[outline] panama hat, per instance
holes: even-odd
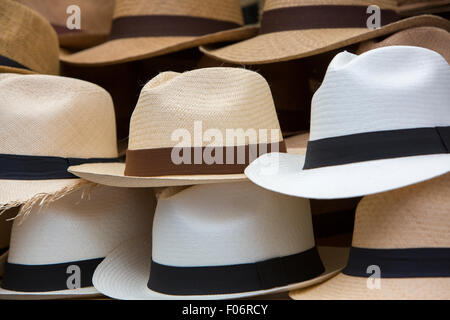
[[[0,299],[35,299],[81,297],[99,294],[92,284],[92,277],[95,269],[107,254],[123,242],[145,233],[151,227],[156,201],[152,189],[132,189],[100,186],[93,189],[89,199],[81,199],[80,190],[43,208],[34,207],[31,213],[25,218],[17,218],[14,222],[12,231],[10,249],[3,279],[0,285]]]
[[[242,13],[239,0],[210,0],[206,1],[192,0],[163,0],[159,1],[143,0],[116,0],[111,32],[109,39],[106,43],[71,55],[60,57],[63,62],[82,65],[105,65],[144,59],[190,48],[196,47],[202,44],[224,41],[240,40],[254,35],[257,29],[251,26],[243,27]]]
[[[450,33],[446,30],[434,27],[417,27],[398,32],[380,41],[372,40],[361,43],[357,51],[357,55],[367,51],[382,47],[395,45],[416,46],[426,48],[437,52],[440,54],[450,63]]]
[[[93,84],[80,80],[56,76],[38,75],[0,74],[0,211],[23,204],[22,209],[24,213],[35,203],[43,204],[54,200],[76,189],[84,187],[88,184],[67,172],[68,165],[94,161],[117,161],[117,149],[115,135],[115,123],[112,99],[105,90]]]
[[[0,215],[0,280],[3,275],[4,269],[4,263],[6,262],[9,245],[12,225],[12,218],[16,216],[18,212],[18,208],[13,208]]]
[[[246,179],[243,169],[259,154],[276,150],[283,152],[285,148],[269,86],[262,76],[254,72],[238,68],[206,68],[183,73],[165,72],[154,78],[143,87],[136,107],[131,117],[129,142],[125,163],[93,163],[69,167],[69,171],[77,176],[96,183],[120,187],[156,187],[237,181]],[[110,135],[115,135],[111,130]]]
[[[29,73],[59,74],[59,50],[58,39],[55,32],[47,21],[40,15],[34,11],[14,1],[8,0],[0,0],[0,41],[0,72]]]
[[[369,196],[362,199],[357,209],[352,246],[347,266],[339,275],[316,287],[291,293],[291,297],[295,299],[436,299],[450,299],[450,220],[448,216],[450,209],[450,173],[435,179],[401,189]],[[376,283],[379,279],[379,289],[375,288]]]
[[[245,169],[245,173],[250,180],[265,188],[290,195],[321,199],[352,198],[395,189],[436,177],[450,171],[450,67],[443,57],[433,51],[424,48],[407,46],[390,46],[369,51],[359,56],[345,52],[338,54],[331,63],[321,86],[313,97],[310,138],[305,156],[279,153],[262,155]]]
[[[259,34],[253,38],[223,47],[217,48],[213,46],[201,48],[204,53],[222,61],[244,64],[260,64],[298,59],[318,54],[405,29],[418,26],[437,26],[450,30],[450,21],[436,16],[426,15],[403,19],[399,18],[396,12],[396,1],[392,0],[283,0],[266,0]],[[377,20],[374,7],[368,8],[375,5],[379,7],[380,28],[376,29],[367,27]]]
[[[99,266],[94,275],[93,281],[96,288],[105,295],[120,299],[218,299],[241,298],[285,291],[314,284],[329,278],[345,265],[348,248],[315,248],[309,204],[308,200],[276,194],[265,190],[249,182],[235,183],[193,186],[174,193],[170,188],[159,196],[153,226],[153,234],[129,242],[114,250]]]
[[[58,34],[60,45],[67,48],[76,49],[82,49],[96,45],[106,40],[109,34],[111,26],[114,7],[114,0],[60,0],[56,1],[52,0],[15,0],[38,12],[48,20]],[[79,21],[79,26],[75,23]]]

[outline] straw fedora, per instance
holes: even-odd
[[[292,288],[299,288],[321,282],[335,274],[344,266],[347,258],[348,248],[315,248],[309,204],[308,200],[285,196],[267,191],[248,182],[194,186],[175,193],[170,190],[159,196],[153,226],[153,234],[128,242],[112,252],[99,266],[94,275],[93,282],[96,288],[105,295],[120,299],[222,299],[241,298],[286,291]]]
[[[412,186],[363,198],[358,206],[357,211],[352,246],[347,266],[339,275],[316,287],[290,293],[293,299],[450,299],[450,220],[448,215],[450,211],[450,173],[446,175]],[[374,278],[379,278],[380,289],[372,287]],[[379,268],[378,276],[367,268]]]
[[[56,1],[52,0],[15,0],[29,7],[43,15],[51,24],[57,33],[60,45],[67,48],[74,49],[82,49],[96,45],[107,40],[110,31],[114,6],[114,0],[60,0]],[[79,17],[80,29],[78,29],[74,22],[76,22]]]
[[[450,33],[446,30],[434,27],[417,27],[398,32],[380,41],[372,40],[361,43],[357,51],[357,55],[376,48],[395,45],[402,45],[423,47],[437,52],[440,54],[450,63]]]
[[[259,154],[276,150],[284,152],[285,148],[269,86],[262,76],[254,72],[239,68],[206,68],[183,73],[165,72],[154,78],[143,87],[136,107],[131,118],[129,144],[125,163],[93,163],[70,167],[69,171],[77,176],[96,183],[120,187],[156,187],[237,181],[246,179],[243,169]],[[105,134],[114,135],[113,131]]]
[[[0,41],[0,73],[5,72],[10,72],[27,74],[28,73],[59,74],[59,48],[57,35],[49,23],[44,18],[34,11],[12,0],[0,0]]]
[[[34,203],[42,203],[50,202],[88,184],[67,172],[68,165],[96,161],[117,161],[117,149],[115,135],[115,123],[112,99],[105,90],[93,84],[80,80],[56,76],[39,75],[0,74],[0,211],[23,204],[22,210],[26,211]]]
[[[359,56],[345,52],[338,54],[331,62],[322,85],[314,95],[312,103],[311,131],[306,156],[279,153],[263,155],[246,168],[245,173],[250,180],[265,188],[290,195],[318,199],[332,199],[357,197],[399,188],[439,176],[450,171],[450,67],[443,57],[433,51],[424,48],[405,46],[390,46],[369,51]]]
[[[224,41],[239,40],[253,36],[257,29],[251,26],[243,27],[242,13],[239,0],[210,0],[206,1],[190,0],[161,0],[157,1],[143,0],[116,0],[111,32],[109,39],[106,43],[71,55],[61,57],[62,61],[73,64],[86,65],[105,65],[144,59],[199,46],[203,44]]]
[[[156,202],[152,189],[131,189],[100,186],[91,190],[90,199],[81,199],[80,190],[43,208],[34,207],[31,213],[24,219],[16,219],[13,225],[10,248],[4,276],[0,286],[0,299],[41,299],[83,297],[100,294],[92,285],[92,277],[95,269],[107,254],[125,241],[145,233],[151,226]]]
[[[450,30],[450,22],[445,19],[430,15],[419,16],[400,20],[396,13],[396,0],[391,0],[267,0],[265,6],[258,36],[232,45],[217,48],[213,46],[200,48],[205,54],[222,61],[245,64],[262,64],[297,59],[323,53],[335,49],[342,48],[349,45],[416,26],[435,26]],[[369,29],[366,24],[373,21],[374,13],[367,8],[375,4],[380,8],[381,28],[375,29]],[[368,9],[372,13],[367,13]]]
[[[397,0],[399,14],[403,15],[408,16],[426,13],[431,13],[450,12],[450,0]]]

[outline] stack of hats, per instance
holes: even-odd
[[[450,299],[450,21],[429,13],[445,13],[449,4],[434,2],[432,7],[419,1],[266,0],[262,11],[255,1],[118,0],[53,2],[26,0],[0,0],[0,101],[0,299],[53,299],[104,296],[117,299],[235,299],[277,294],[295,299]]]

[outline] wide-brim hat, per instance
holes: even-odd
[[[92,277],[96,267],[113,249],[136,236],[144,233],[151,226],[156,202],[152,189],[131,189],[100,186],[93,189],[89,199],[81,199],[81,191],[76,192],[50,204],[44,208],[34,207],[26,217],[19,217],[14,222],[4,276],[0,283],[0,299],[49,299],[84,298],[101,295],[92,285]]]
[[[185,0],[181,1],[175,0],[166,1],[162,4],[144,0],[117,0],[115,7],[111,33],[108,41],[98,46],[70,55],[60,57],[63,62],[80,65],[105,65],[145,59],[186,49],[209,43],[227,41],[236,41],[253,36],[258,28],[251,26],[243,26],[242,13],[239,0],[217,0],[202,2],[195,0]]]
[[[265,190],[249,182],[193,186],[180,191],[170,188],[159,195],[152,232],[123,244],[108,256],[98,267],[93,278],[94,285],[102,293],[113,298],[124,299],[224,299],[241,298],[281,292],[294,288],[300,288],[318,283],[336,274],[346,263],[348,248],[342,247],[317,248],[315,244],[309,203],[307,199],[286,196]]]
[[[118,162],[108,163],[90,163],[70,167],[69,171],[79,177],[96,183],[119,187],[156,187],[242,181],[247,179],[244,173],[245,167],[259,154],[276,150],[286,152],[269,86],[263,77],[254,72],[240,68],[204,68],[183,73],[167,72],[159,74],[143,87],[136,107],[131,118],[128,150],[125,163]],[[204,156],[209,150],[220,158],[207,162]],[[184,153],[189,157],[174,161],[173,155],[177,156]],[[230,154],[235,158],[230,162],[226,154]],[[194,159],[195,154],[201,155],[199,161]],[[239,153],[244,157],[236,159]],[[205,137],[210,134],[209,141]]]
[[[362,199],[357,209],[352,246],[347,266],[339,275],[317,286],[289,293],[291,297],[299,300],[336,299],[351,300],[376,299],[391,300],[410,299],[415,300],[430,299],[435,300],[450,299],[450,262],[449,258],[450,236],[450,221],[448,217],[450,210],[450,174],[423,183],[389,192],[368,196]]]
[[[278,153],[264,154],[244,170],[248,178],[255,183],[270,190],[290,195],[318,199],[351,198],[396,189],[437,177],[450,171],[450,91],[448,85],[450,81],[450,67],[443,57],[433,51],[421,47],[391,46],[368,51],[359,56],[345,52],[338,54],[330,64],[321,87],[315,93],[312,103],[311,130],[306,155],[297,155]]]
[[[268,0],[266,2],[258,36],[230,45],[217,47],[213,45],[201,48],[201,51],[215,59],[232,63],[245,64],[261,64],[292,60],[319,54],[360,42],[414,27],[423,26],[434,26],[450,30],[450,21],[430,14],[401,19],[396,14],[396,6],[388,1],[340,0],[319,1],[318,3],[302,0]],[[368,6],[379,5],[381,21],[379,29],[369,29],[366,24],[374,13],[373,9],[367,13]]]
[[[0,3],[0,28],[2,31],[0,34],[0,73],[14,73],[27,74],[34,73],[51,74],[55,75],[59,73],[59,47],[57,35],[48,21],[38,13],[15,1],[7,0],[2,0]]]

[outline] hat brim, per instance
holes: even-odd
[[[9,73],[26,74],[37,74],[34,71],[21,68],[12,67],[4,66],[0,66],[0,73]]]
[[[101,295],[95,287],[90,287],[75,289],[57,291],[45,292],[19,292],[7,290],[0,288],[0,300],[47,300],[56,299],[89,298],[101,296]]]
[[[326,52],[360,42],[396,32],[402,30],[414,27],[425,26],[435,26],[450,31],[450,21],[443,18],[431,15],[422,15],[401,20],[390,24],[375,30],[370,30],[366,28],[347,28],[325,29],[295,30],[271,33],[256,36],[256,37],[230,45],[218,48],[213,46],[201,47],[200,50],[207,55],[218,60],[231,63],[252,65],[253,64],[262,64],[293,60]]]
[[[256,35],[258,28],[255,26],[245,26],[238,28],[219,32],[199,37],[185,36],[159,37],[147,37],[125,38],[108,41],[100,45],[69,55],[64,55],[60,56],[61,61],[69,64],[84,65],[98,65],[96,66],[115,64],[145,59],[191,48],[210,43],[229,41],[236,41],[248,38]]]
[[[369,289],[367,283],[368,279],[363,277],[356,277],[345,275],[341,273],[339,275],[317,286],[300,290],[290,292],[290,297],[296,300],[430,300],[446,300],[450,299],[450,278],[380,278],[380,289]]]
[[[187,296],[181,296],[167,295],[152,291],[146,286],[149,278],[151,257],[151,240],[147,236],[134,239],[125,243],[110,254],[105,259],[97,268],[94,274],[93,281],[95,287],[102,293],[112,298],[126,300],[192,300],[233,299],[253,297],[262,295],[278,293],[301,288],[317,284],[326,280],[340,272],[346,264],[349,252],[348,248],[328,247],[319,247],[318,249],[326,270],[323,274],[313,279],[299,283],[267,290],[239,293],[215,295]]]
[[[303,170],[305,155],[298,155],[278,153],[272,153],[263,155],[250,164],[245,171],[246,176],[254,183],[266,189],[288,195],[313,199],[334,199],[359,197],[371,194],[388,191],[425,181],[450,172],[450,154],[440,154],[368,161],[342,165]]]

